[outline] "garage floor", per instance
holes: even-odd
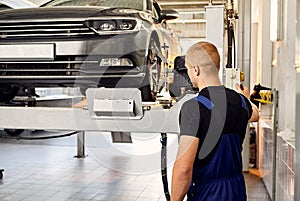
[[[45,200],[50,201],[84,201],[88,200],[95,201],[154,201],[165,200],[163,190],[160,174],[160,149],[161,147],[159,134],[132,134],[133,144],[115,143],[111,143],[111,137],[109,133],[86,133],[86,151],[87,157],[83,158],[78,158],[74,157],[77,153],[77,139],[76,135],[62,138],[43,140],[20,140],[8,138],[4,131],[0,131],[0,169],[5,169],[3,178],[0,182],[0,201],[41,201]],[[263,201],[268,200],[264,186],[260,178],[255,176],[250,173],[245,173],[249,201]],[[175,135],[168,135],[168,164],[169,182],[176,152],[177,144]],[[30,136],[56,134],[52,131],[45,132],[41,131],[26,131],[22,136]]]

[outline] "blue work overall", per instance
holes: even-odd
[[[192,181],[188,194],[188,201],[246,201],[247,199],[245,184],[242,172],[242,159],[241,155],[242,147],[241,138],[239,134],[231,133],[222,133],[216,146],[215,151],[205,163],[201,165],[194,165]],[[212,110],[213,103],[210,100],[203,96],[198,96],[196,99],[209,110]],[[247,105],[243,96],[240,96],[241,98],[242,107],[249,112]]]

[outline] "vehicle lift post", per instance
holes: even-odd
[[[77,155],[74,157],[79,158],[84,158],[86,157],[85,150],[85,131],[78,131],[77,134]]]

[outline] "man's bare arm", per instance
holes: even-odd
[[[199,139],[195,137],[185,135],[181,135],[180,139],[179,144],[178,152],[176,160],[174,164],[172,178],[172,180],[171,201],[182,201],[184,198],[188,190],[191,183],[193,169],[193,165],[197,152],[199,141]]]

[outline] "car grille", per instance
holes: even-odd
[[[0,62],[0,75],[5,76],[56,76],[60,75],[64,76],[71,75],[77,75],[81,70],[82,66],[94,66],[98,64],[98,61],[88,61],[83,57],[57,57],[56,61],[48,62],[43,62],[39,61],[33,62]]]
[[[145,75],[141,73],[140,68],[132,66],[110,66],[104,67],[99,66],[99,56],[87,56],[89,57],[81,56],[60,56],[56,58],[56,60],[51,62],[35,61],[22,62],[14,61],[10,62],[4,61],[0,61],[0,84],[8,84],[16,86],[45,87],[68,86],[72,86],[79,83],[90,86],[115,86],[121,78],[130,78],[129,86],[130,85],[138,83],[143,79]]]
[[[0,40],[22,39],[23,40],[29,38],[56,38],[63,37],[61,38],[70,37],[94,36],[96,36],[94,32],[84,25],[84,21],[80,21],[76,20],[77,21],[45,21],[23,22],[0,22]]]
[[[100,56],[57,56],[55,61],[27,61],[29,62],[23,61],[14,61],[10,62],[4,61],[0,61],[0,79],[2,78],[14,76],[54,76],[90,76],[102,74],[116,74],[120,75],[129,74],[136,74],[140,73],[139,69],[132,66],[124,66],[100,67],[99,64]]]

